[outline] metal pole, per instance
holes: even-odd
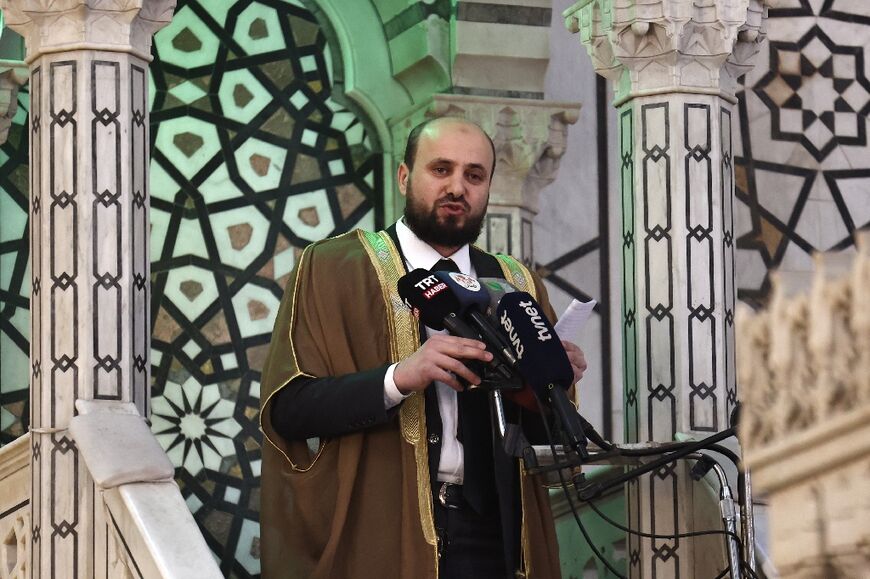
[[[736,519],[737,517],[732,493],[727,481],[727,477],[724,470],[718,463],[714,463],[712,468],[719,479],[720,485],[720,510],[726,531],[731,533],[727,538],[727,547],[732,579],[740,579],[742,576],[738,544]]]
[[[749,469],[744,469],[744,480],[743,491],[744,503],[742,506],[742,534],[744,545],[746,552],[745,556],[749,567],[752,572],[756,574],[755,530],[754,523],[753,500],[751,486],[751,475]]]

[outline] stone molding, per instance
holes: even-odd
[[[749,69],[766,36],[767,0],[581,0],[563,12],[566,27],[573,33],[578,33],[590,56],[597,73],[615,82],[616,105],[636,96],[678,92],[717,94],[734,103],[737,78]]]
[[[80,50],[96,50],[130,52],[149,62],[153,34],[171,21],[176,4],[174,0],[0,0],[0,8],[3,12],[6,26],[14,30],[25,38],[28,63],[47,53]]]
[[[6,142],[11,123],[17,111],[17,99],[19,88],[28,82],[28,66],[21,61],[0,60],[0,144]]]
[[[461,0],[457,5],[455,24],[455,45],[452,71],[453,91],[465,94],[543,99],[545,90],[545,77],[550,58],[550,40],[551,0],[529,0],[506,3],[483,0]]]

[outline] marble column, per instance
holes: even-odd
[[[152,35],[171,20],[175,0],[64,0],[53,2],[34,0],[1,0],[6,25],[24,37],[30,74],[31,105],[30,116],[30,216],[32,273],[31,320],[32,530],[33,576],[102,577],[107,524],[86,467],[67,429],[77,399],[112,400],[135,403],[143,417],[149,412],[149,322],[148,183],[149,151],[148,108],[148,72]]]
[[[568,29],[580,35],[598,73],[613,81],[618,122],[620,183],[618,192],[622,208],[623,298],[622,317],[626,441],[672,441],[678,432],[700,438],[726,428],[737,398],[734,355],[734,190],[732,156],[732,128],[736,122],[736,80],[751,67],[750,60],[763,43],[766,8],[761,0],[582,0],[564,12]],[[694,515],[702,497],[682,467],[665,467],[629,486],[628,519],[632,528],[656,534],[674,534],[695,530]],[[703,548],[720,549],[721,539],[641,539],[629,536],[628,565],[632,577],[704,577],[701,566]]]

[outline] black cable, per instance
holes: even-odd
[[[691,442],[673,442],[652,448],[644,449],[620,449],[612,447],[603,455],[597,458],[600,459],[612,456],[636,456],[634,457],[662,455],[663,456],[668,453],[683,448]],[[722,455],[729,459],[738,471],[738,504],[743,508],[746,503],[744,484],[744,473],[739,469],[740,458],[731,450],[719,444],[712,444],[702,450],[711,451]]]
[[[606,522],[615,527],[627,533],[650,539],[669,539],[688,538],[715,534],[728,536],[736,540],[737,547],[739,551],[739,558],[744,570],[750,575],[750,579],[758,579],[758,575],[749,567],[745,559],[743,551],[743,547],[737,534],[726,530],[711,530],[682,533],[671,535],[647,533],[634,530],[615,521],[602,512],[591,500],[585,500],[584,502],[589,505],[596,514]],[[725,571],[730,571],[730,563],[729,566]]]
[[[664,444],[656,447],[644,449],[616,449],[617,454],[625,456],[640,456],[663,455],[680,449],[696,441],[691,442],[676,442]],[[714,451],[727,457],[735,466],[739,464],[739,457],[732,451],[726,447],[717,444],[713,444],[703,450]]]
[[[605,521],[615,527],[630,534],[653,539],[666,539],[689,538],[710,535],[722,535],[730,537],[735,540],[739,554],[739,562],[744,571],[753,579],[759,579],[758,575],[748,566],[743,554],[743,547],[737,534],[726,530],[717,530],[699,531],[667,535],[646,533],[633,530],[612,520],[606,515],[590,500],[586,498],[585,502]],[[611,445],[604,446],[597,441],[593,441],[601,447],[608,451],[627,456],[642,456],[659,455],[664,456],[673,451],[683,448],[692,443],[688,442],[677,442],[648,449],[616,449]],[[608,569],[622,579],[626,579],[619,574],[595,547],[580,519],[568,488],[561,468],[557,470],[563,491],[573,515],[585,539],[597,558],[603,562]],[[733,451],[714,443],[705,449],[723,455],[738,467],[739,459]],[[558,465],[559,461],[547,420],[543,419],[544,425],[554,463]],[[713,579],[721,579],[731,571],[730,560],[728,567]],[[537,394],[533,392],[537,402],[543,414],[543,409]],[[740,488],[741,500],[743,494]]]
[[[673,534],[674,535],[647,533],[642,531],[634,530],[619,523],[610,518],[606,515],[590,500],[584,500],[604,521],[625,532],[645,538],[656,539],[672,539],[687,538],[710,535],[725,535],[733,537],[739,541],[739,538],[736,534],[726,530],[714,530],[698,531]]]
[[[628,579],[625,576],[620,574],[595,546],[582,522],[574,504],[568,485],[563,473],[563,468],[557,471],[564,494],[578,527],[587,543],[595,556],[619,579]],[[540,411],[542,420],[554,463],[558,463],[559,459],[554,445],[552,433],[550,429],[542,403],[536,392],[532,390],[534,396]]]

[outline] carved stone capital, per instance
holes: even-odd
[[[11,123],[17,111],[17,99],[19,88],[28,81],[28,68],[24,63],[17,61],[0,60],[0,144],[6,142]]]
[[[556,178],[560,161],[566,150],[567,127],[577,121],[581,104],[574,103],[460,95],[439,94],[434,97],[433,110],[434,116],[456,116],[470,119],[481,125],[492,137],[496,152],[496,169],[491,188],[491,203],[521,207],[536,215],[540,191]]]
[[[153,33],[170,22],[177,0],[0,0],[0,7],[5,17],[5,25],[22,35],[25,39],[28,63],[44,53],[84,49],[131,52],[149,61]]]
[[[589,54],[598,73],[614,81],[617,104],[635,96],[673,92],[689,92],[718,94],[729,100],[734,100],[736,78],[751,68],[751,59],[758,52],[766,34],[765,26],[768,0],[581,0],[564,12],[566,28],[579,35]]]

